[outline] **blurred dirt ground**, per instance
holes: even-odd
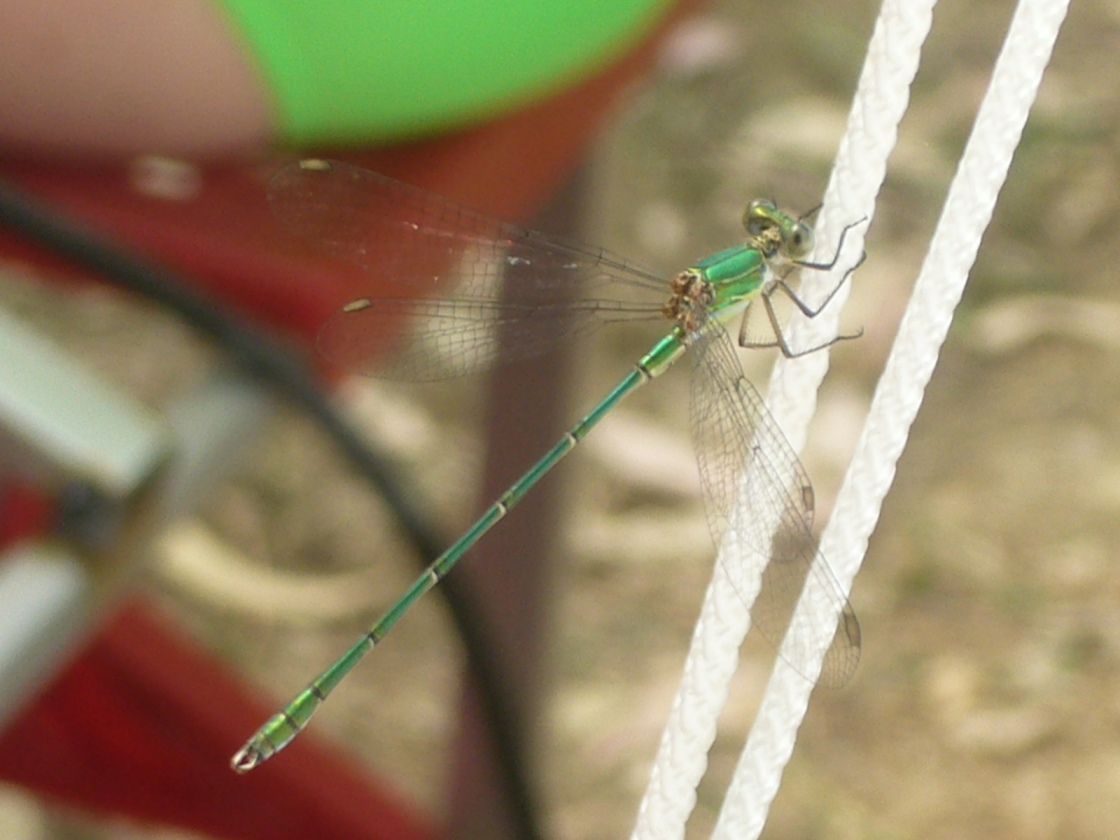
[[[1120,192],[1120,6],[1087,0],[1073,5],[963,303],[851,598],[865,631],[862,664],[848,689],[816,693],[765,838],[986,838],[1109,838],[1120,812],[1120,571],[1114,563],[1120,528],[1120,300],[1118,291]],[[686,374],[679,370],[637,395],[597,430],[564,468],[564,564],[556,573],[546,718],[537,761],[551,836],[571,840],[628,836],[714,557],[691,467]],[[596,158],[586,237],[666,273],[736,239],[741,206],[754,195],[773,195],[790,207],[812,207],[823,191],[876,10],[872,2],[770,4],[736,0],[719,5],[684,32],[665,64],[608,133]],[[221,489],[206,516],[174,539],[214,561],[214,545],[270,570],[305,569],[309,557],[325,581],[352,574],[370,594],[340,609],[350,617],[323,622],[324,605],[251,617],[184,584],[182,574],[156,563],[147,583],[198,633],[281,700],[320,668],[414,573],[385,513],[300,419],[282,415],[266,429],[244,477]],[[818,519],[824,521],[1007,25],[1011,2],[941,4],[844,319],[865,337],[836,348],[805,460],[818,491]],[[438,811],[460,655],[439,603],[419,607],[315,720],[427,807]],[[5,283],[4,299],[106,373],[158,405],[211,362],[195,341],[158,315],[99,293],[60,301],[16,279]],[[470,385],[424,391],[357,382],[350,387],[352,410],[406,467],[445,523],[462,525],[483,502],[463,480],[481,461],[475,428],[449,425],[470,402]],[[706,837],[746,732],[773,653],[750,639],[689,835]],[[657,332],[626,329],[578,347],[571,418],[608,389]],[[31,809],[7,791],[4,810],[22,815],[25,838],[166,837]],[[764,386],[770,358],[744,358],[754,381]]]

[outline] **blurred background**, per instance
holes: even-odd
[[[1120,797],[1120,571],[1113,562],[1120,518],[1120,327],[1120,295],[1116,291],[1120,104],[1111,80],[1120,77],[1120,12],[1114,3],[1085,0],[1072,8],[851,600],[864,627],[863,655],[856,678],[842,691],[817,691],[766,831],[766,838],[1100,838],[1112,836]],[[550,836],[567,840],[629,835],[716,552],[707,533],[688,431],[687,374],[681,369],[631,398],[563,466],[562,566],[555,574],[541,747],[534,757]],[[724,0],[681,27],[588,161],[592,189],[584,236],[665,275],[739,238],[738,220],[749,198],[773,195],[784,207],[812,208],[823,192],[878,6],[870,2],[777,4]],[[328,661],[413,577],[413,565],[388,516],[302,418],[283,412],[261,432],[249,471],[217,492],[205,515],[170,534],[144,582],[182,623],[280,701]],[[1007,26],[1013,3],[941,3],[843,321],[863,338],[837,346],[804,459],[818,493],[818,526],[825,520]],[[391,778],[420,805],[439,810],[460,654],[440,602],[429,598],[325,706],[315,725]],[[64,297],[4,269],[0,299],[110,379],[158,406],[213,362],[202,343],[159,313],[94,287]],[[469,479],[480,467],[477,382],[417,388],[361,380],[344,386],[350,412],[403,468],[443,523],[466,526],[481,505]],[[751,635],[689,833],[706,837],[750,724],[774,654]],[[41,807],[12,789],[0,789],[0,835],[18,840],[170,837]],[[597,401],[657,335],[657,328],[627,328],[596,336],[576,348],[570,419]],[[249,612],[238,592],[326,555],[336,559],[300,597]],[[751,380],[764,387],[772,354],[743,354]]]

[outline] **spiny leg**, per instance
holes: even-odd
[[[744,312],[737,340],[740,347],[754,349],[777,347],[786,358],[797,358],[819,351],[839,342],[856,339],[863,335],[862,328],[855,333],[837,336],[823,343],[795,352],[788,344],[773,305],[771,298],[775,291],[780,289],[805,317],[812,319],[818,316],[828,305],[854,272],[867,259],[864,251],[857,262],[845,271],[840,280],[816,307],[811,307],[797,295],[782,277],[775,278],[772,285],[759,295],[775,338],[773,341],[754,341],[747,336],[747,318]],[[862,219],[844,226],[832,258],[826,263],[796,262],[797,267],[823,271],[831,270],[838,263],[847,232],[866,220]]]

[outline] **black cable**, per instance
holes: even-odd
[[[302,359],[270,333],[258,328],[198,290],[178,273],[136,254],[0,179],[0,224],[125,290],[130,291],[171,311],[191,327],[212,339],[248,374],[255,377],[309,415],[393,511],[425,567],[441,553],[444,544],[387,465],[333,407]],[[520,749],[522,725],[504,688],[478,608],[464,578],[450,575],[437,587],[448,605],[478,683],[518,838],[537,840],[542,838],[524,757]]]

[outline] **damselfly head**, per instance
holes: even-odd
[[[809,224],[780,211],[772,201],[765,199],[756,199],[747,206],[743,216],[743,226],[748,234],[768,256],[778,255],[794,262],[807,258],[813,250],[815,242],[813,230]]]
[[[744,228],[749,235],[756,236],[776,226],[777,207],[772,201],[765,199],[754,199],[745,209],[742,222]]]

